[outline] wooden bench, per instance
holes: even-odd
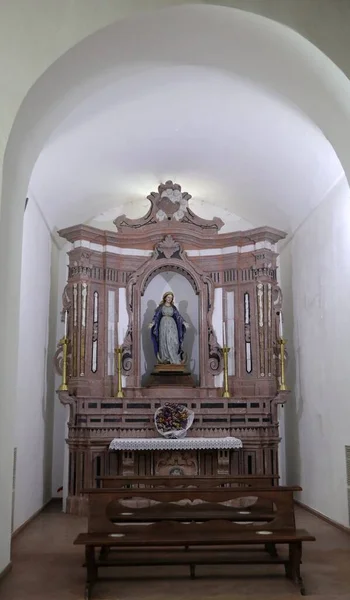
[[[96,478],[96,483],[98,488],[109,488],[113,489],[126,488],[154,488],[163,487],[168,488],[191,487],[206,488],[246,486],[251,487],[261,487],[278,486],[279,476],[275,475],[238,475],[236,476],[172,476],[102,476]]]
[[[249,488],[276,486],[280,477],[276,475],[237,475],[235,476],[205,476],[203,477],[195,476],[105,476],[96,478],[98,488],[111,489],[141,489],[150,488],[154,489],[161,488],[171,489],[184,488],[191,488],[210,489],[220,487],[251,487]],[[266,518],[266,512],[271,512],[271,504],[260,499],[250,512],[249,518],[258,521],[264,521]],[[265,549],[273,556],[277,556],[276,546],[272,543],[265,543]],[[140,512],[132,518],[133,523],[137,519],[141,522],[147,521],[147,515]],[[216,517],[212,512],[206,511],[207,521]],[[246,520],[247,516],[243,517],[246,512],[241,510],[241,516],[237,516],[238,520]],[[108,551],[105,547],[100,555],[105,557],[108,555]]]
[[[161,488],[170,489],[193,488],[208,489],[223,487],[247,487],[251,488],[277,486],[279,477],[274,475],[239,475],[237,476],[194,477],[186,476],[155,476],[151,477],[145,476],[118,476],[108,476],[96,478],[98,486],[107,489],[146,489],[150,488],[155,489]],[[260,509],[268,507],[265,501],[265,506],[262,506],[263,502],[261,501],[255,507]]]
[[[293,492],[301,489],[293,487],[264,487],[266,488],[167,489],[103,489],[85,490],[89,499],[88,532],[77,537],[74,543],[85,546],[85,553],[87,574],[85,592],[85,599],[91,598],[91,591],[98,578],[98,567],[133,565],[189,565],[191,577],[195,577],[195,566],[205,564],[284,564],[286,576],[298,586],[301,593],[306,594],[300,573],[302,542],[316,539],[306,531],[295,529]],[[284,556],[245,551],[257,547],[265,548],[266,544],[283,544],[288,546],[288,554]],[[112,553],[96,557],[95,548],[114,549]],[[253,510],[256,504],[268,506],[273,508],[265,513]],[[244,510],[239,505],[244,498],[251,505]]]

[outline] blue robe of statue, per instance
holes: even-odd
[[[163,303],[157,307],[152,322],[151,335],[155,353],[159,362],[166,364],[180,364],[182,361],[182,345],[186,329],[183,318],[175,306],[173,305],[168,306]]]

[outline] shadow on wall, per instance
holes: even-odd
[[[142,324],[141,337],[141,341],[143,349],[144,357],[144,373],[141,379],[141,386],[145,386],[150,375],[156,363],[156,358],[154,352],[151,336],[151,332],[149,326],[153,319],[154,314],[157,307],[157,303],[153,300],[149,300],[147,303],[147,308],[145,312]]]
[[[296,349],[294,356],[292,349],[289,356],[289,362],[287,374],[289,375],[290,380],[293,384],[291,393],[286,404],[286,470],[287,484],[292,485],[300,485],[301,481],[301,472],[302,464],[300,452],[300,440],[299,429],[304,407],[304,400],[302,392],[302,383],[300,375],[300,349]]]
[[[153,300],[148,300],[147,305],[142,324],[141,340],[144,356],[144,373],[141,379],[141,386],[145,386],[157,361],[154,352],[151,336],[151,332],[149,326],[153,319],[154,314],[158,304]],[[194,377],[196,385],[198,385],[198,377],[196,373],[196,360],[194,357],[194,350],[195,338],[198,332],[191,319],[188,313],[188,301],[184,300],[179,302],[178,309],[188,326],[185,336],[183,346],[185,354],[187,354],[188,360],[187,365]]]
[[[199,385],[198,377],[196,373],[196,361],[194,357],[194,349],[195,337],[198,332],[193,323],[188,313],[188,301],[184,300],[179,302],[178,309],[185,321],[188,325],[185,336],[184,341],[183,347],[184,351],[187,356],[187,365],[189,369],[193,375],[196,385]]]

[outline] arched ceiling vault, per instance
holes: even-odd
[[[116,23],[84,40],[53,65],[36,84],[26,99],[26,111],[20,111],[6,157],[10,161],[19,145],[23,161],[29,164],[38,157],[30,182],[30,189],[53,230],[89,219],[129,202],[143,210],[144,197],[166,179],[176,180],[203,207],[203,217],[209,204],[240,217],[242,226],[268,224],[292,232],[304,220],[343,175],[343,169],[324,133],[334,137],[347,115],[341,100],[326,84],[327,72],[343,83],[342,73],[308,42],[290,30],[271,21],[232,9],[206,6],[187,6],[161,10]],[[319,68],[321,56],[323,63],[322,73]],[[330,121],[334,130],[328,131]]]

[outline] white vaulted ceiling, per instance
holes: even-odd
[[[286,100],[240,76],[204,66],[132,64],[114,71],[112,81],[87,96],[61,123],[39,156],[30,181],[30,192],[38,203],[51,229],[58,229],[97,218],[101,223],[125,212],[131,217],[140,216],[148,210],[146,196],[162,182],[171,179],[193,196],[192,209],[203,217],[219,216],[230,221],[229,229],[243,229],[250,226],[269,225],[292,233],[323,199],[344,172],[332,147],[317,127]]]

